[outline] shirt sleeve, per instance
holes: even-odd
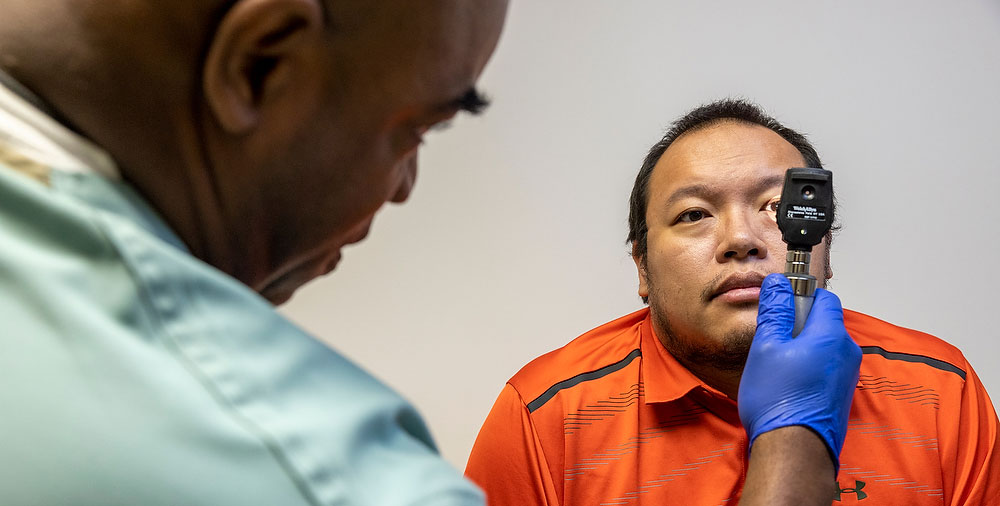
[[[472,450],[466,469],[466,476],[482,488],[486,492],[488,506],[555,506],[559,503],[545,454],[527,408],[519,393],[508,383],[501,392],[479,434]]]
[[[954,435],[953,441],[939,441],[941,453],[945,503],[952,506],[968,506],[990,504],[1000,498],[1000,438],[997,415],[986,391],[970,365],[966,362],[967,377],[963,389],[960,410],[957,419],[953,418],[949,423],[953,427],[941,427],[941,433]]]

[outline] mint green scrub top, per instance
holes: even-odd
[[[424,421],[407,401],[352,363],[289,322],[252,290],[194,257],[150,207],[128,185],[96,174],[51,170],[10,154],[0,157],[0,505],[107,506],[482,505],[483,494],[438,455]]]

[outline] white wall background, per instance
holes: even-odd
[[[796,1],[708,2],[552,0],[512,2],[504,36],[480,84],[495,100],[485,117],[457,120],[451,130],[429,137],[416,190],[408,204],[383,211],[366,243],[348,249],[336,273],[305,288],[282,311],[412,399],[427,418],[445,456],[462,469],[480,425],[506,379],[529,360],[606,321],[640,307],[633,265],[625,247],[627,198],[642,157],[671,120],[703,102],[727,96],[751,97],[788,125],[807,133],[835,178],[844,229],[832,249],[835,274],[832,286],[848,307],[942,337],[963,349],[995,399],[1000,399],[1000,334],[997,330],[1000,240],[1000,2],[989,0]]]

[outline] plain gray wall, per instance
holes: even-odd
[[[700,103],[737,95],[755,100],[787,125],[807,133],[834,175],[844,229],[833,245],[834,290],[850,308],[939,336],[962,349],[994,397],[1000,397],[1000,333],[996,332],[1000,204],[996,197],[1000,184],[1000,2],[993,0],[954,1],[706,2],[554,0],[513,2],[500,45],[480,83],[495,102],[483,117],[458,119],[450,130],[429,136],[415,193],[406,205],[382,211],[367,242],[349,249],[335,273],[305,288],[282,311],[413,400],[427,418],[445,456],[462,469],[480,425],[505,381],[529,360],[606,321],[639,308],[634,267],[625,244],[628,194],[642,158],[670,121]]]

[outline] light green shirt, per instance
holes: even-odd
[[[42,115],[28,117],[15,110],[26,105],[0,86],[0,504],[15,506],[204,505],[208,506],[289,505],[480,505],[483,495],[437,454],[424,422],[409,403],[361,369],[282,318],[266,301],[237,281],[194,258],[158,216],[108,165],[111,158]]]

